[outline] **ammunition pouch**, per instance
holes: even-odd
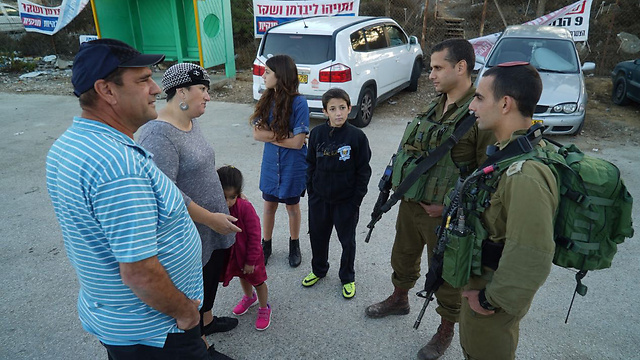
[[[470,231],[466,231],[462,233],[455,230],[445,229],[446,235],[448,242],[446,246],[443,261],[443,267],[442,278],[448,283],[455,288],[461,287],[467,284],[470,276],[473,244],[475,240],[475,233]]]

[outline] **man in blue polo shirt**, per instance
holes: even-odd
[[[201,242],[178,189],[154,164],[149,153],[133,141],[133,134],[140,126],[157,117],[155,106],[156,95],[162,91],[152,79],[149,67],[162,61],[165,55],[141,54],[125,43],[110,39],[100,39],[83,44],[74,60],[72,82],[82,110],[81,117],[75,117],[71,126],[53,145],[48,154],[46,166],[47,186],[63,235],[66,251],[79,279],[78,313],[84,329],[95,335],[106,348],[110,359],[210,359],[205,343],[200,339],[198,310],[203,297],[201,253]]]

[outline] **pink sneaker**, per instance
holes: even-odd
[[[271,308],[269,304],[268,303],[266,308],[259,307],[258,312],[258,314],[255,327],[256,327],[256,329],[261,331],[266,329],[269,327],[271,318],[271,312],[272,312]]]
[[[233,312],[236,315],[242,315],[246,313],[250,307],[255,305],[258,303],[257,300],[257,295],[254,291],[251,298],[250,298],[245,295],[244,294],[242,298],[236,306],[234,307]]]

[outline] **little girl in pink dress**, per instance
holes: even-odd
[[[233,313],[238,316],[246,313],[250,307],[259,303],[258,315],[255,326],[257,330],[264,330],[269,327],[271,318],[271,308],[268,302],[268,289],[266,284],[267,276],[261,242],[261,229],[260,220],[254,208],[250,202],[240,197],[242,191],[243,179],[241,172],[233,166],[224,166],[217,170],[231,215],[239,220],[234,224],[243,231],[236,233],[236,242],[231,248],[226,272],[223,279],[223,286],[227,286],[233,277],[239,277],[244,294],[242,298],[234,308]]]

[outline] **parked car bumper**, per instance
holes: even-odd
[[[580,113],[570,114],[544,114],[542,115],[534,114],[533,119],[536,120],[541,120],[545,128],[544,134],[555,135],[568,135],[575,134],[581,127],[585,118],[585,113],[584,111]]]

